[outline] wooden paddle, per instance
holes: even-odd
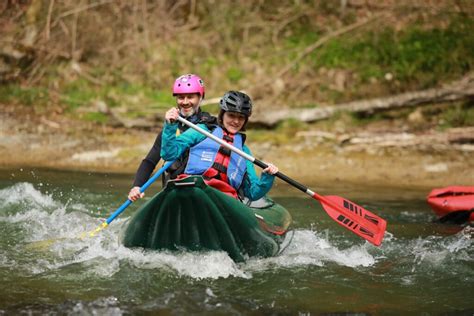
[[[323,208],[332,219],[342,226],[377,246],[381,244],[386,228],[387,223],[384,219],[374,214],[360,206],[344,198],[337,196],[324,196],[320,195],[280,172],[274,175],[315,199],[321,203]],[[178,116],[178,121],[190,127],[215,141],[225,147],[233,151],[263,169],[269,166],[265,163],[257,159],[208,132],[196,125]]]

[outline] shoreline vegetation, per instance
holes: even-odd
[[[254,101],[255,112],[250,121],[250,146],[258,159],[275,163],[285,173],[306,183],[331,182],[349,182],[379,185],[423,186],[474,185],[474,163],[471,157],[474,150],[474,37],[474,6],[470,0],[414,1],[267,1],[231,3],[227,1],[108,1],[68,2],[29,0],[3,2],[0,9],[0,169],[30,167],[107,172],[133,173],[151,146],[162,123],[165,110],[175,103],[170,91],[171,81],[184,72],[197,73],[206,80],[206,97],[203,109],[216,115],[218,98],[229,89],[246,91]]]

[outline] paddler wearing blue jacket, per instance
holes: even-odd
[[[177,137],[176,132],[178,127],[177,120],[179,113],[177,108],[169,109],[165,116],[166,121],[163,129],[161,149],[161,157],[166,160],[173,160],[178,158],[189,149],[189,157],[183,175],[202,175],[208,184],[234,197],[246,197],[251,200],[257,200],[265,195],[272,187],[274,180],[274,174],[278,172],[277,167],[269,163],[267,168],[263,170],[260,179],[257,175],[253,164],[195,130],[189,129]],[[228,91],[220,101],[220,112],[218,116],[218,125],[200,124],[198,126],[222,139],[248,154],[252,155],[250,149],[244,144],[245,140],[245,127],[252,112],[252,103],[250,98],[247,94],[236,91]]]

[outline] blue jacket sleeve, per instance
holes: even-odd
[[[161,147],[161,158],[167,161],[171,161],[176,159],[180,157],[187,149],[197,144],[205,139],[205,136],[198,132],[192,129],[188,129],[177,137],[176,132],[178,128],[178,124],[174,123],[165,123],[163,129]],[[209,129],[203,124],[197,125],[207,131]]]
[[[257,200],[264,196],[269,192],[273,184],[275,176],[267,173],[262,173],[259,179],[257,175],[253,163],[247,160],[247,175],[248,179],[244,179],[243,188],[245,196],[252,200]],[[250,149],[244,145],[243,150],[246,154],[252,155]]]

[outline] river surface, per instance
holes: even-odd
[[[294,232],[287,235],[293,239],[280,255],[272,258],[251,258],[247,262],[236,264],[224,252],[178,253],[124,248],[120,243],[119,236],[128,219],[143,201],[133,204],[96,237],[80,239],[81,234],[94,229],[125,201],[133,176],[44,170],[0,170],[0,315],[31,314],[114,315],[133,314],[202,315],[474,315],[474,256],[472,227],[436,224],[434,215],[424,200],[430,189],[399,189],[387,187],[367,187],[342,183],[306,185],[320,194],[344,196],[389,221],[382,247],[375,247],[338,225],[327,215],[318,202],[278,180],[270,195],[292,213]],[[148,198],[160,190],[160,184],[155,184],[149,189]]]

